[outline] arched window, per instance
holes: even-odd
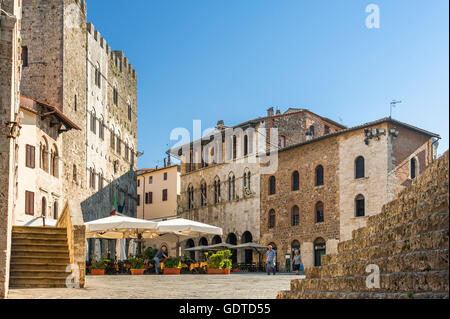
[[[244,144],[243,142],[244,148],[244,156],[248,155],[248,137],[246,134],[244,137]]]
[[[206,238],[205,237],[201,237],[203,238],[200,238],[199,242],[199,246],[208,246],[208,242]]]
[[[275,211],[276,210],[272,209],[269,211],[268,218],[268,227],[270,228],[274,228],[275,226]]]
[[[324,222],[324,206],[322,202],[320,201],[316,203],[315,210],[315,215],[316,223]]]
[[[355,216],[357,217],[361,217],[365,216],[365,199],[363,195],[361,194],[359,194],[355,199]]]
[[[292,174],[292,191],[296,191],[299,190],[299,173],[298,171],[294,171]]]
[[[365,162],[364,157],[360,156],[355,160],[355,179],[364,178],[365,176]]]
[[[92,133],[96,134],[96,120],[97,122],[95,110],[92,110],[90,116],[90,129]]]
[[[243,180],[243,192],[245,198],[245,196],[249,196],[252,194],[251,189],[251,174],[249,170],[247,168],[244,173]]]
[[[316,186],[319,186],[324,185],[324,169],[322,165],[320,165],[316,167]]]
[[[90,174],[89,173],[90,177],[90,187],[93,189],[95,189],[95,180],[96,174],[94,168],[90,168],[89,170]]]
[[[276,193],[276,180],[275,176],[271,176],[269,179],[269,195],[272,195]]]
[[[315,134],[315,127],[316,126],[312,125],[309,127],[309,134],[312,138]]]
[[[235,199],[235,177],[233,173],[230,173],[229,177],[228,178],[228,200],[230,201]]]
[[[410,178],[412,179],[416,178],[417,174],[417,161],[415,157],[412,157],[410,160]]]
[[[291,224],[293,226],[298,226],[299,224],[299,207],[296,205],[292,207],[292,211]]]
[[[314,266],[319,267],[317,266],[321,266],[321,258],[325,253],[326,255],[326,243],[324,239],[322,238],[317,238],[314,242]]]
[[[49,165],[48,160],[48,156],[49,150],[47,141],[45,139],[41,142],[40,147],[40,168],[46,172],[48,173],[49,172],[48,165]]]
[[[201,205],[202,207],[207,205],[207,185],[205,181],[204,180],[201,184],[200,188],[201,190],[200,195],[201,193]]]
[[[194,207],[194,189],[193,185],[189,185],[188,188],[188,209],[193,209]]]
[[[58,163],[59,159],[58,150],[56,145],[53,145],[51,155],[51,175],[55,177],[59,177]]]
[[[237,139],[236,135],[233,135],[232,140],[232,153],[233,159],[236,159],[237,157]]]
[[[98,177],[98,189],[99,191],[103,189],[103,180],[104,182],[103,173],[101,172],[99,172]]]
[[[220,185],[220,181],[219,177],[216,176],[216,177],[214,181],[214,203],[216,204],[220,202],[221,194]]]

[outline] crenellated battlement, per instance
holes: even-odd
[[[111,58],[116,66],[120,72],[125,73],[125,72],[131,75],[133,79],[136,79],[136,72],[133,68],[131,64],[129,63],[128,58],[124,55],[123,51],[118,50],[116,51],[112,51],[111,54]]]
[[[95,28],[93,24],[89,22],[86,26],[87,26],[87,36],[93,38],[97,42],[98,42],[100,47],[104,49],[106,53],[111,59],[114,63],[118,70],[122,73],[126,72],[130,74],[133,79],[136,79],[136,72],[133,68],[128,59],[121,50],[116,50],[112,51],[111,48],[103,37],[101,37],[101,33],[97,30]]]

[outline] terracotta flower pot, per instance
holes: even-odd
[[[143,275],[145,270],[146,269],[130,269],[131,273],[131,275]]]
[[[225,275],[229,275],[231,271],[231,269],[223,269]]]
[[[239,272],[239,268],[235,268],[231,270],[233,271],[231,272],[237,272],[235,273]]]
[[[224,270],[222,269],[209,269],[208,267],[207,272],[209,274],[216,275],[220,275],[219,274],[221,275],[224,274]]]
[[[90,272],[91,275],[104,275],[105,273],[105,269],[91,269]]]
[[[180,275],[181,268],[164,268],[163,270],[163,274],[166,275]]]

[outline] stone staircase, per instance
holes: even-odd
[[[291,290],[279,292],[277,299],[311,299],[334,298],[340,299],[403,298],[449,298],[449,155],[447,151],[441,158],[433,163],[424,173],[414,180],[410,187],[402,191],[395,200],[385,205],[379,215],[369,217],[366,227],[353,231],[352,239],[338,244],[338,253],[333,255],[323,255],[322,266],[306,269],[306,279],[292,280]],[[368,265],[375,265],[379,267],[380,288],[368,288],[366,282],[367,277],[373,270],[366,272]]]
[[[12,244],[10,270],[10,288],[59,288],[66,287],[66,279],[71,273],[66,271],[66,267],[70,264],[70,260],[66,228],[13,226],[12,233]]]

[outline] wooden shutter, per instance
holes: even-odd
[[[32,192],[26,191],[25,194],[25,214],[33,216],[34,214],[34,193]]]

